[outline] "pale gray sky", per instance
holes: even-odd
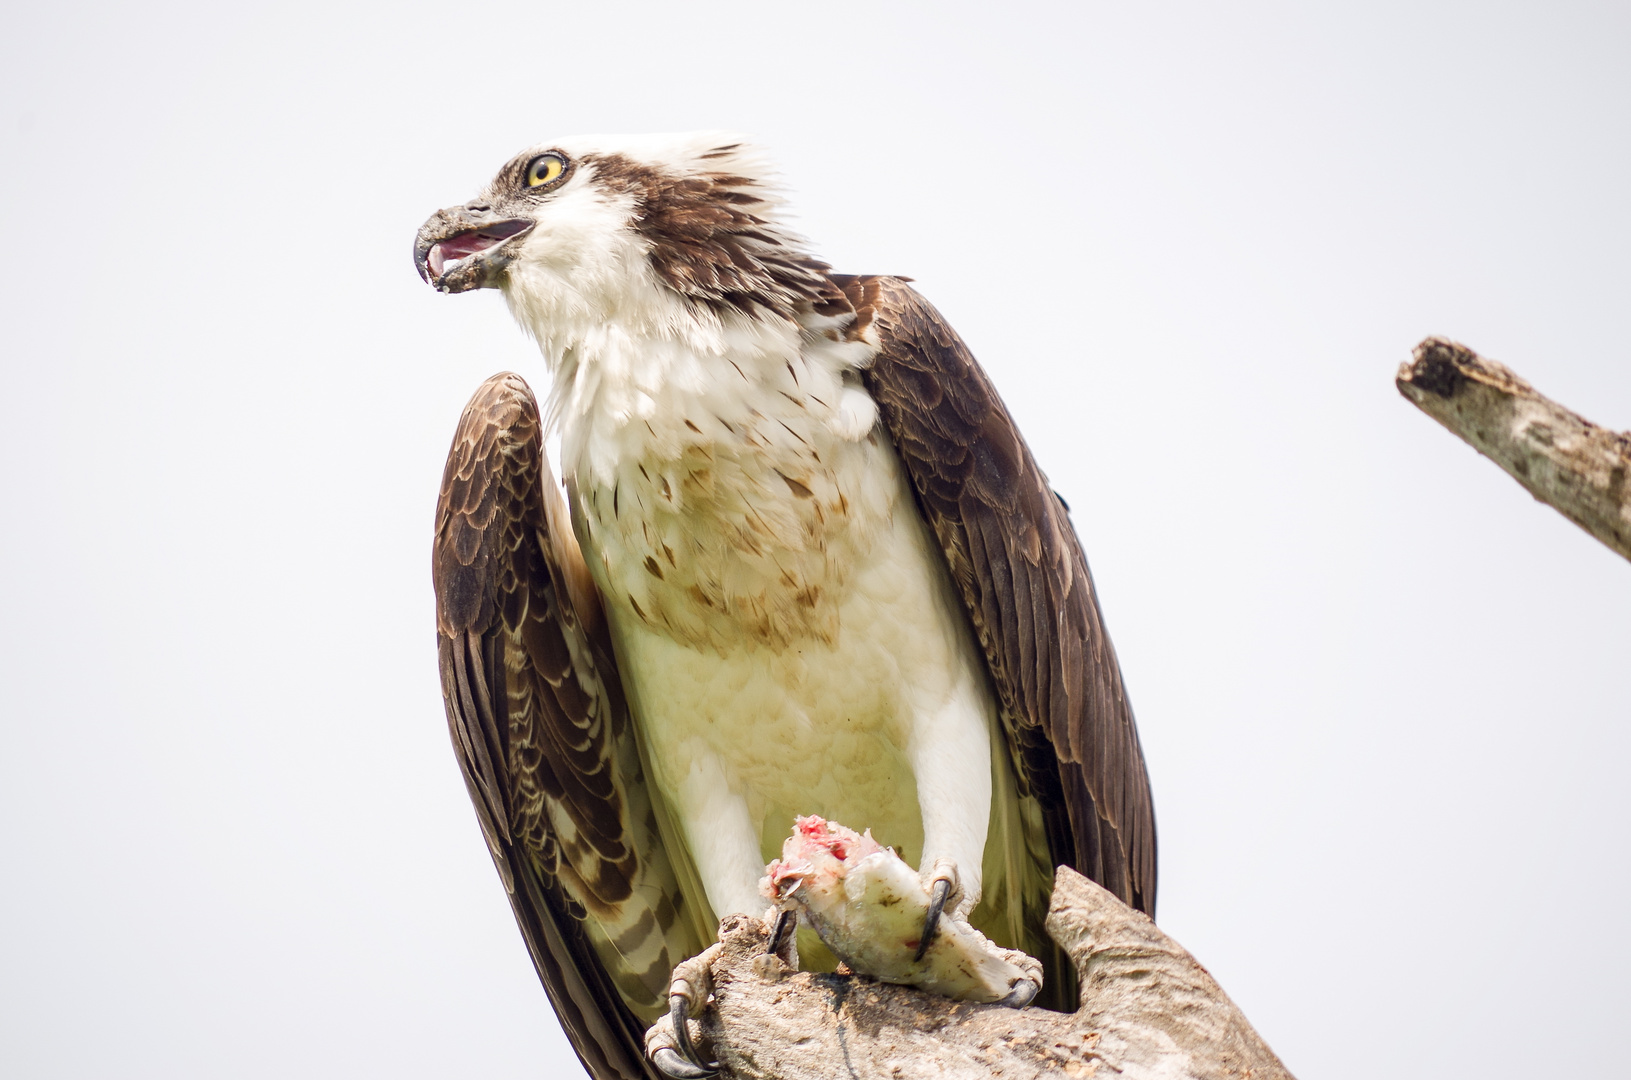
[[[1424,334],[1458,337],[1604,424],[1631,429],[1631,9],[1623,4],[1245,3],[836,5],[12,4],[0,48],[3,366],[0,418],[6,615],[0,630],[0,1074],[21,1078],[572,1076],[573,1065],[514,927],[449,750],[436,681],[427,551],[437,478],[458,412],[478,381],[500,368],[546,377],[497,295],[436,296],[412,272],[410,239],[430,210],[468,197],[510,153],[553,134],[725,127],[753,132],[782,163],[801,227],[840,270],[910,274],[973,344],[1077,518],[1136,705],[1155,790],[1161,839],[1161,923],[1209,966],[1294,1071],[1306,1078],[1623,1076],[1631,801],[1631,569],[1397,397],[1392,373]]]

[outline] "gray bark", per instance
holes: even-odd
[[[1542,395],[1512,371],[1457,344],[1430,337],[1417,346],[1412,363],[1402,364],[1395,384],[1407,399],[1504,469],[1540,501],[1547,503],[1626,559],[1631,559],[1631,491],[1626,482],[1631,466],[1631,434],[1617,433],[1594,424]]]
[[[959,1002],[860,976],[789,972],[779,960],[763,955],[769,932],[760,920],[734,915],[722,924],[722,951],[712,965],[714,998],[695,1025],[703,1053],[717,1056],[724,1076],[740,1078],[938,1080],[1113,1075],[1139,1080],[1251,1078],[1257,1080],[1289,1080],[1291,1076],[1205,969],[1153,923],[1077,872],[1059,868],[1047,924],[1049,932],[1073,960],[1079,973],[1081,1007],[1071,1014]],[[672,1045],[666,1019],[652,1032],[652,1044]]]

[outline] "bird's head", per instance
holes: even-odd
[[[715,312],[792,317],[800,305],[830,300],[836,292],[826,265],[804,253],[798,240],[775,220],[780,199],[768,183],[764,161],[739,137],[710,132],[684,135],[574,138],[538,145],[512,158],[474,200],[435,212],[419,230],[414,259],[423,279],[448,294],[482,288],[501,288],[520,320],[543,337],[556,322],[592,323],[615,314],[624,319],[668,305]]]

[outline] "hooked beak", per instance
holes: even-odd
[[[485,287],[497,287],[498,276],[513,260],[522,240],[535,224],[531,220],[498,218],[489,211],[466,206],[438,210],[419,229],[414,248],[415,265],[422,279],[444,293],[457,293]]]

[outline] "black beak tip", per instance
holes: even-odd
[[[422,280],[428,284],[435,284],[429,271],[428,260],[430,250],[432,245],[421,238],[416,238],[413,251],[413,258],[415,269]]]

